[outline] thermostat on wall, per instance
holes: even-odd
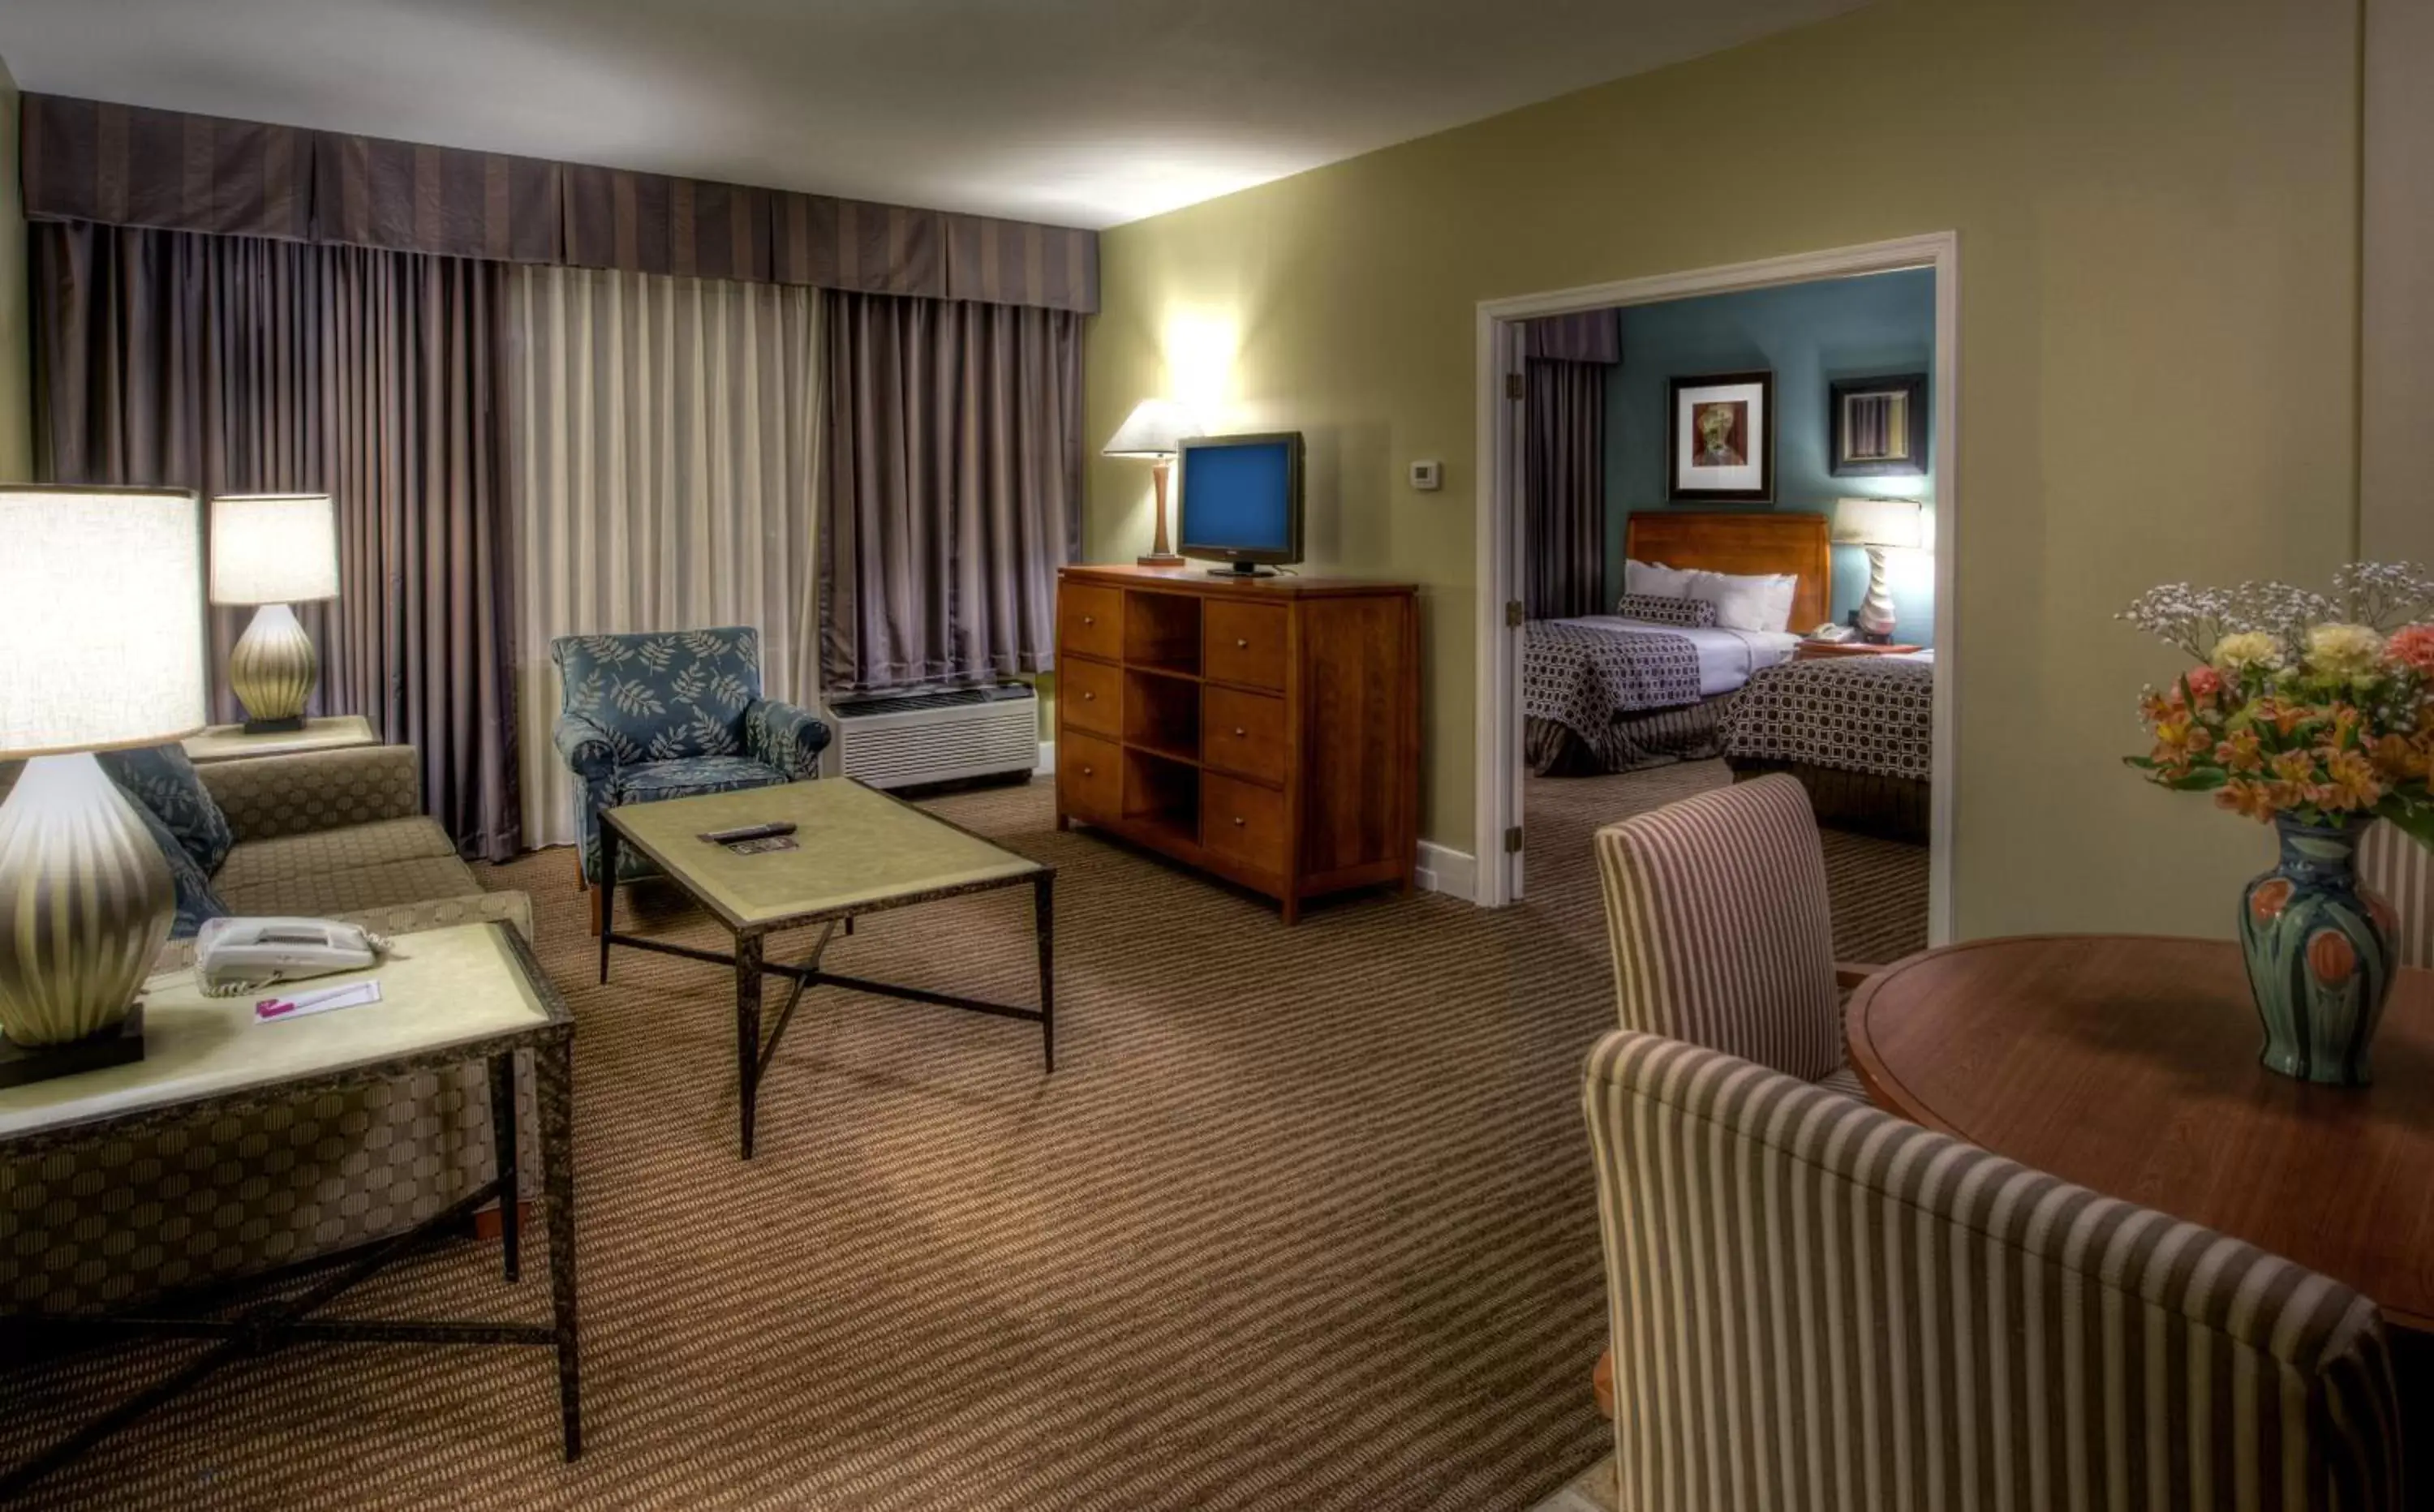
[[[1419,491],[1436,491],[1442,487],[1442,462],[1431,461],[1414,461],[1410,466],[1410,482],[1413,488]]]

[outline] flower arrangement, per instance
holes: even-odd
[[[2416,622],[2434,609],[2434,581],[2413,564],[2357,563],[2337,572],[2329,596],[2278,583],[2248,584],[2227,590],[2169,584],[2146,592],[2118,617],[2179,648],[2195,663],[2167,689],[2147,688],[2139,705],[2153,744],[2149,755],[2126,758],[2151,780],[2173,790],[2214,792],[2218,805],[2258,821],[2286,818],[2313,826],[2342,830],[2386,817],[2424,843],[2434,844],[2434,624]]]

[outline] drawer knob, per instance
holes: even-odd
[[[1085,627],[1090,627],[1095,625],[1095,617],[1086,615],[1082,617],[1082,622]]]
[[[1238,828],[1244,827],[1246,823],[1244,819],[1239,815],[1233,818],[1232,823]]]
[[[1081,769],[1081,774],[1087,777],[1095,775],[1095,771],[1094,767],[1086,764]]]
[[[1245,728],[1237,726],[1233,730],[1233,734],[1235,738],[1240,739],[1247,738]]]
[[[1247,638],[1238,637],[1235,642],[1236,649],[1247,649],[1249,644]]]
[[[1087,703],[1095,701],[1095,692],[1085,690],[1082,695],[1082,700]]]

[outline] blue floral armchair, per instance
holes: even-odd
[[[746,626],[689,631],[563,637],[552,641],[552,658],[561,673],[562,704],[554,743],[579,781],[578,819],[583,880],[599,886],[599,814],[610,807],[783,784],[816,777],[818,756],[831,739],[827,726],[806,710],[761,696],[758,632]],[[619,880],[650,874],[656,869],[627,847],[620,852]]]

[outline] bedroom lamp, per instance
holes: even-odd
[[[230,654],[229,683],[249,715],[244,726],[249,735],[301,730],[303,713],[317,678],[317,657],[311,639],[291,608],[294,603],[335,598],[340,590],[334,509],[327,493],[220,496],[212,501],[210,598],[214,604],[261,606]]]
[[[1199,433],[1200,426],[1188,408],[1175,400],[1152,398],[1140,402],[1103,450],[1103,456],[1152,459],[1156,505],[1153,552],[1136,558],[1140,566],[1170,568],[1185,566],[1185,559],[1171,550],[1169,532],[1169,481],[1178,441]]]
[[[1923,508],[1917,501],[1885,498],[1842,498],[1838,502],[1830,537],[1833,543],[1864,547],[1870,566],[1870,582],[1858,613],[1857,624],[1864,639],[1880,644],[1890,642],[1895,622],[1894,607],[1889,589],[1886,551],[1893,549],[1916,549],[1923,544]]]
[[[142,1029],[133,996],[172,926],[176,901],[168,863],[148,827],[92,753],[164,743],[199,730],[206,720],[200,508],[195,493],[165,489],[0,485],[0,759],[26,758],[21,777],[0,809],[0,1087],[142,1059]]]

